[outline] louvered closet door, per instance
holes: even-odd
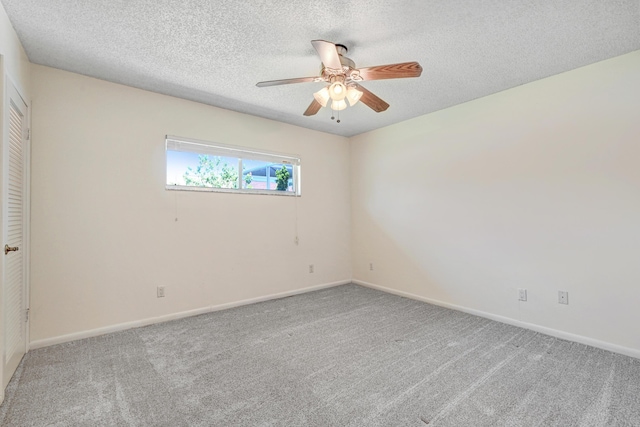
[[[9,83],[8,128],[8,139],[5,143],[4,152],[4,186],[3,193],[5,242],[4,251],[4,302],[5,347],[3,377],[3,384],[5,388],[26,351],[26,320],[25,281],[25,238],[24,233],[25,177],[26,121],[27,107],[13,86]]]

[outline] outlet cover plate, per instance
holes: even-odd
[[[566,291],[559,291],[558,294],[558,303],[568,305],[568,292]]]
[[[519,301],[527,301],[527,290],[525,289],[518,289],[519,294]]]

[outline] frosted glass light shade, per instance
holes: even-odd
[[[346,86],[342,83],[338,82],[335,82],[329,86],[329,95],[332,100],[337,101],[343,100],[346,96],[347,94],[347,90]]]
[[[324,87],[324,88],[314,94],[314,97],[316,101],[322,105],[322,107],[326,107],[327,103],[330,98],[329,91],[327,87]]]
[[[351,87],[347,89],[347,93],[346,97],[349,102],[350,105],[352,106],[356,104],[362,96],[363,94],[364,93],[358,90]]]
[[[332,109],[338,111],[344,110],[347,106],[347,103],[346,103],[343,98],[342,100],[333,100],[331,106]]]

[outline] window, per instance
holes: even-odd
[[[248,148],[230,146],[189,139],[166,136],[166,189],[182,190],[213,191],[263,194],[300,195],[300,159],[294,156],[259,151]]]

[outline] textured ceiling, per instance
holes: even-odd
[[[211,0],[1,0],[31,62],[326,132],[351,136],[629,52],[640,49],[640,0],[549,0],[527,1],[483,0],[411,0],[396,2],[385,0],[326,1]],[[262,88],[254,86],[259,81],[318,75],[321,63],[309,41],[320,38],[347,46],[357,68],[416,60],[425,68],[420,78],[364,82],[364,86],[392,105],[386,112],[376,113],[360,103],[341,112],[341,124],[331,121],[327,107],[311,118],[302,115],[322,83],[308,83]]]

